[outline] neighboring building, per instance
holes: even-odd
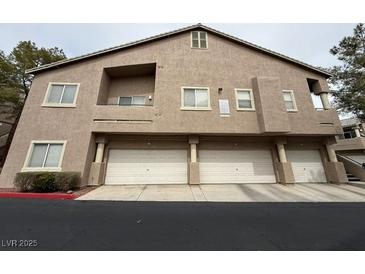
[[[336,141],[335,137],[343,133],[336,111],[330,108],[328,100],[327,72],[199,24],[113,48],[35,68],[30,71],[35,77],[16,132],[0,179],[1,187],[12,187],[15,174],[21,171],[81,171],[83,185],[114,184],[179,184],[332,182],[348,182],[342,162],[338,162],[332,146]],[[311,99],[312,93],[320,98],[324,109],[316,111]]]
[[[340,120],[341,124],[342,127],[344,132],[342,137],[341,139],[350,139],[358,137],[364,136],[364,124],[359,119],[355,117],[353,117],[349,118]]]
[[[341,136],[337,137],[337,143],[332,147],[335,149],[340,161],[344,163],[349,179],[354,180],[365,180],[365,139],[364,137],[365,127],[364,123],[357,118],[353,117],[341,120],[341,124],[344,132]]]

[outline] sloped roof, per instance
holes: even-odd
[[[68,64],[73,63],[87,59],[100,56],[120,50],[140,45],[146,43],[165,38],[170,37],[170,36],[197,29],[204,30],[242,45],[259,51],[278,58],[315,72],[320,74],[326,77],[330,77],[332,75],[330,73],[324,70],[305,63],[301,61],[295,59],[273,51],[254,44],[241,39],[219,31],[201,24],[197,24],[186,27],[172,31],[153,36],[143,39],[132,42],[109,48],[80,56],[59,61],[37,67],[27,70],[26,73],[38,73],[45,70],[54,69]]]

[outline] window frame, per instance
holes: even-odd
[[[49,107],[68,108],[72,108],[76,107],[76,103],[78,95],[80,84],[81,83],[76,83],[56,82],[49,82],[47,89],[42,105],[44,107]],[[73,103],[60,103],[62,102],[56,103],[51,103],[47,102],[48,99],[53,85],[62,85],[64,86],[63,91],[64,93],[65,86],[69,85],[76,86],[76,89]],[[62,97],[61,95],[61,99],[62,101]]]
[[[30,143],[26,157],[23,165],[22,172],[33,171],[62,171],[62,166],[63,158],[67,142],[66,140],[32,140]],[[58,165],[57,167],[28,167],[34,148],[35,143],[36,144],[46,144],[48,145],[47,149],[46,154],[48,153],[49,145],[54,144],[62,144],[62,149]],[[44,161],[43,164],[44,166]]]
[[[208,32],[206,31],[191,31],[191,48],[194,49],[198,49],[207,50],[208,48]],[[200,33],[202,32],[206,33],[206,48],[202,48],[201,46],[201,42]],[[198,32],[198,47],[194,47],[193,44],[193,32]]]
[[[345,137],[346,132],[348,134],[350,134],[350,138],[344,138],[346,139],[351,139],[356,138],[356,136],[355,129],[352,127],[347,127],[343,128],[343,133],[344,131],[343,136]]]
[[[210,91],[209,87],[196,87],[185,86],[181,87],[181,105],[180,109],[183,110],[188,110],[195,111],[193,110],[202,111],[208,111],[212,110],[211,105],[210,95]],[[184,90],[186,89],[195,89],[195,91],[198,90],[205,90],[207,91],[208,99],[208,106],[206,107],[185,107],[184,104]]]
[[[118,106],[129,107],[142,107],[146,106],[146,98],[147,96],[142,95],[138,95],[136,96],[118,96]],[[133,105],[133,101],[134,97],[144,97],[145,101],[144,99],[144,105]],[[120,105],[120,101],[122,97],[127,98],[125,97],[130,98],[132,98],[131,103],[131,105]]]
[[[292,90],[282,90],[282,96],[285,108],[287,112],[296,112],[298,111],[296,102],[294,94],[294,91]],[[288,110],[285,105],[284,93],[290,93],[292,100],[294,108]]]
[[[236,110],[239,111],[255,111],[255,103],[254,98],[253,91],[252,89],[244,88],[237,88],[233,89],[235,90]],[[239,98],[238,97],[238,93],[241,91],[248,91],[250,95],[251,104],[251,108],[243,108],[239,107],[239,101],[238,103]]]

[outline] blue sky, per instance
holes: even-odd
[[[33,40],[38,46],[51,47],[56,46],[63,49],[68,57],[73,57],[125,43],[180,28],[192,24],[172,24],[167,24],[0,24],[0,50],[9,53],[19,40]],[[300,60],[313,65],[318,66],[326,67],[339,63],[329,52],[329,49],[336,45],[344,36],[351,35],[355,24],[226,24],[221,24],[215,23],[207,25],[216,29],[245,40]]]

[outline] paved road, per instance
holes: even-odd
[[[0,199],[0,250],[28,250],[365,250],[365,203],[211,203],[113,202],[91,201],[56,201],[9,199]],[[7,240],[38,240],[38,246],[33,248],[21,248],[7,247]]]

